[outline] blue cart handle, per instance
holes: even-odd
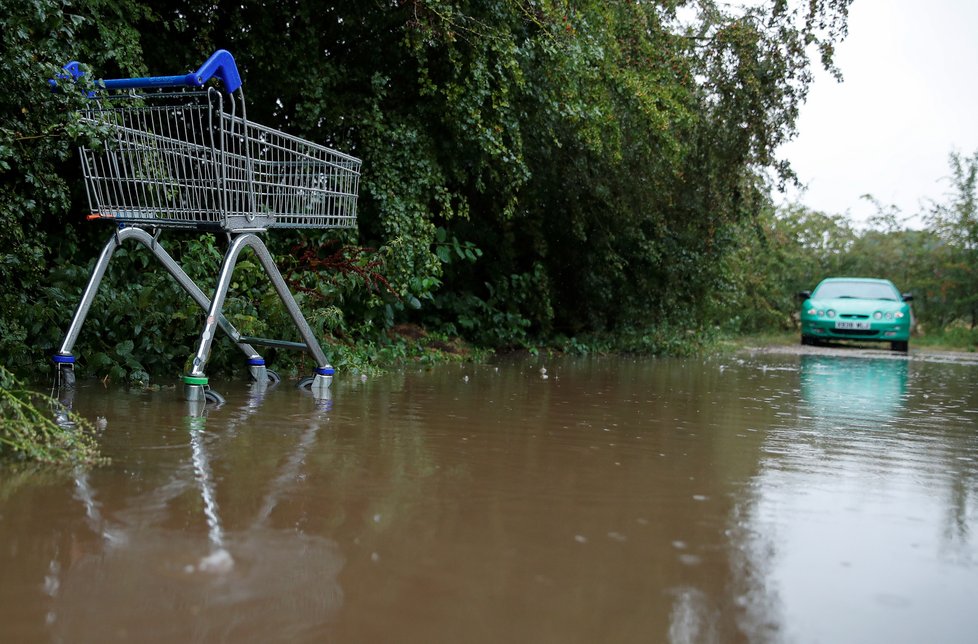
[[[195,72],[183,75],[116,79],[108,79],[99,81],[100,85],[107,89],[144,89],[174,87],[201,87],[210,79],[216,77],[222,82],[228,93],[234,92],[241,86],[242,82],[232,55],[227,51],[222,49],[217,51]],[[63,69],[74,79],[78,79],[82,74],[77,61],[71,61]]]

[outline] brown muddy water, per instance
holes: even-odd
[[[933,356],[844,351],[757,352],[705,359],[542,359],[409,370],[376,378],[338,377],[330,401],[317,401],[285,384],[263,392],[237,382],[219,387],[228,404],[195,418],[175,390],[129,392],[84,382],[73,398],[74,409],[99,424],[108,467],[70,473],[0,471],[0,641],[11,642],[975,642],[978,631],[978,365]]]

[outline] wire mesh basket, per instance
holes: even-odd
[[[134,96],[124,95],[100,100],[82,114],[82,122],[94,127],[102,135],[102,147],[81,147],[82,168],[92,216],[155,227],[183,227],[232,231],[257,231],[273,228],[347,228],[355,226],[361,160],[317,144],[246,120],[242,101],[211,88],[205,91],[183,91]]]

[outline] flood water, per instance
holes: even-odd
[[[74,409],[102,426],[101,444],[112,465],[64,475],[42,470],[0,471],[0,642],[825,642],[975,642],[978,620],[978,365],[921,356],[844,350],[803,353],[756,352],[702,359],[531,359],[408,370],[374,378],[337,377],[330,401],[318,401],[287,384],[263,392],[240,382],[218,386],[228,404],[195,417],[175,390],[126,391],[84,382],[73,398]]]

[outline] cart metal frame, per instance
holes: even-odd
[[[185,396],[190,401],[224,401],[211,387],[204,371],[218,327],[244,352],[252,379],[258,382],[277,380],[253,345],[305,350],[317,362],[313,375],[299,382],[318,395],[326,395],[335,372],[259,234],[275,228],[354,228],[361,160],[247,120],[241,80],[230,52],[218,50],[195,72],[183,75],[102,80],[88,96],[91,106],[80,119],[103,135],[101,145],[79,148],[91,219],[108,220],[118,224],[104,246],[54,359],[61,387],[74,387],[74,347],[114,252],[129,240],[144,245],[207,315],[196,348],[183,379]],[[251,249],[288,312],[301,338],[300,342],[243,336],[222,314],[237,260],[245,247]],[[210,299],[158,242],[162,231],[170,228],[227,234],[228,246]],[[77,62],[70,62],[59,81],[77,81],[84,73]]]

